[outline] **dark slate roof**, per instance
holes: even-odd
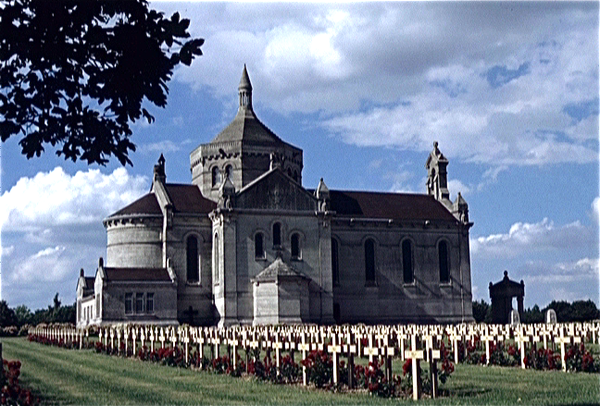
[[[176,184],[166,184],[166,189],[170,198],[173,203],[175,212],[190,213],[209,213],[216,208],[216,203],[204,197],[199,189],[196,185]]]
[[[412,220],[439,220],[456,221],[455,217],[438,201],[433,196],[421,194],[388,193],[376,192],[337,191],[333,189],[330,193],[331,210],[336,212],[338,216],[346,216],[379,219]]]
[[[153,193],[149,193],[120,210],[111,215],[110,217],[123,215],[142,214],[153,214],[162,215],[162,212],[156,198]]]
[[[258,144],[284,144],[282,140],[257,118],[253,110],[251,109],[240,108],[237,114],[231,123],[216,136],[211,142],[212,143],[239,141],[243,141],[247,143]]]
[[[207,214],[216,208],[216,203],[203,197],[198,187],[194,185],[174,184],[165,184],[166,190],[173,204],[173,208],[174,212],[185,213]],[[111,215],[110,217],[125,215],[142,214],[163,215],[155,195],[151,192],[142,197],[124,208]]]
[[[85,277],[85,282],[84,289],[87,290],[94,290],[95,277]]]
[[[108,281],[146,281],[170,282],[171,279],[166,268],[120,268],[106,267],[104,269]]]

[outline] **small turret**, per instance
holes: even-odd
[[[449,199],[450,194],[447,185],[447,169],[448,161],[438,148],[438,143],[437,141],[433,143],[433,150],[427,159],[425,166],[428,172],[427,187],[427,194],[436,197],[434,198],[449,207],[451,203]]]
[[[452,211],[454,216],[460,221],[465,224],[469,223],[468,209],[468,205],[459,191],[457,198],[453,204],[453,209]]]
[[[322,211],[326,211],[329,209],[330,197],[330,192],[323,179],[321,178],[318,185],[317,189],[315,191],[315,196],[319,201],[319,209]]]
[[[154,167],[153,182],[160,182],[164,184],[166,182],[165,163],[165,159],[163,155],[164,154],[161,154],[158,160],[158,162]]]
[[[244,65],[242,76],[238,87],[239,101],[239,110],[243,109],[252,110],[252,87],[245,64]]]
[[[224,178],[219,189],[219,194],[218,207],[224,209],[232,209],[232,200],[235,194],[235,187],[227,173],[226,172]]]

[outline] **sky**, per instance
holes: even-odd
[[[452,201],[459,191],[469,204],[472,288],[474,299],[490,301],[488,283],[500,281],[506,269],[511,279],[525,281],[525,307],[545,306],[553,300],[593,300],[599,305],[598,241],[599,237],[599,3],[531,2],[239,3],[150,3],[169,17],[174,11],[191,20],[191,35],[206,39],[202,56],[174,73],[166,109],[147,106],[157,119],[153,124],[135,122],[133,139],[138,150],[130,156],[134,166],[122,167],[117,160],[104,167],[62,160],[49,147],[42,157],[28,160],[21,155],[17,137],[1,144],[0,241],[1,297],[12,307],[24,304],[31,309],[46,308],[57,291],[63,303],[73,303],[80,268],[93,277],[100,257],[106,255],[106,235],[101,220],[149,191],[153,166],[162,152],[166,158],[167,182],[190,183],[189,153],[200,144],[209,142],[236,116],[237,88],[245,63],[252,83],[254,110],[260,119],[282,139],[304,150],[303,185],[314,189],[322,176],[330,189],[425,193],[425,161],[435,140],[449,161],[448,174]]]

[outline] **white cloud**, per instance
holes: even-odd
[[[44,282],[65,280],[66,276],[73,272],[75,265],[73,259],[66,255],[66,246],[55,246],[46,248],[24,259],[14,270],[11,274],[11,281],[14,283],[29,283],[35,281],[42,281]]]
[[[97,170],[79,171],[72,176],[64,172],[63,168],[57,167],[49,172],[40,172],[32,178],[23,177],[8,191],[0,195],[0,221],[3,231],[22,231],[44,230],[50,227],[83,224],[93,224],[147,192],[149,183],[144,176],[130,176],[125,168],[119,168],[106,175]]]
[[[411,181],[414,176],[414,173],[408,170],[402,170],[402,169],[397,172],[391,172],[385,175],[384,178],[391,179],[393,183],[390,191],[397,193],[416,193],[418,192],[412,185]]]
[[[527,279],[529,283],[558,284],[587,281],[591,280],[598,279],[599,263],[598,258],[586,258],[588,257],[571,262],[564,262],[553,264],[549,266],[542,262],[535,262],[531,261],[527,262],[521,272],[527,274]]]
[[[592,209],[593,217],[595,220],[597,225],[600,218],[600,197],[596,197],[593,201],[592,204]]]
[[[451,196],[451,200],[453,200],[458,196],[456,195],[460,192],[463,197],[471,192],[471,187],[468,186],[464,184],[464,183],[457,179],[452,179],[448,181],[448,188]]]
[[[13,253],[15,248],[14,245],[10,245],[12,246],[4,247],[0,247],[0,258],[5,257],[5,258],[9,256]]]
[[[597,7],[592,4],[538,4],[470,2],[462,3],[397,3],[319,4],[200,4],[188,7],[185,14],[192,20],[192,33],[205,37],[204,54],[189,68],[177,69],[175,78],[197,88],[207,88],[226,103],[236,104],[235,84],[239,80],[243,63],[247,63],[255,91],[255,104],[268,107],[280,113],[297,112],[321,112],[321,126],[345,142],[362,146],[390,146],[417,151],[428,151],[433,140],[437,139],[448,157],[494,166],[521,165],[542,165],[566,162],[596,162],[598,146],[589,142],[598,136],[598,114],[575,120],[564,111],[566,105],[577,105],[598,94],[598,36]],[[157,7],[172,11],[173,6],[157,3]]]
[[[512,258],[526,253],[541,252],[554,249],[564,249],[586,246],[594,242],[594,238],[592,230],[577,221],[557,228],[550,219],[544,218],[540,223],[525,223],[521,222],[513,224],[507,233],[472,238],[470,246],[472,253],[480,258]]]
[[[530,296],[545,297],[546,301],[557,300],[562,300],[569,301],[590,299],[598,301],[597,290],[599,279],[599,262],[597,258],[584,257],[584,258],[568,262],[549,263],[545,261],[528,261],[519,268],[518,272],[529,288],[531,293]],[[596,296],[590,296],[590,292],[596,290]],[[596,287],[596,289],[590,289],[590,287]]]
[[[156,154],[161,153],[165,153],[176,152],[181,150],[181,146],[177,144],[170,140],[164,140],[158,142],[146,144],[141,144],[139,147],[140,152],[145,154],[156,153]]]

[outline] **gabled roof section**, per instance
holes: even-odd
[[[252,209],[275,210],[306,211],[317,211],[317,199],[299,184],[282,171],[280,167],[276,167],[262,175],[241,189],[235,198],[235,202],[236,207]]]
[[[171,278],[167,269],[168,268],[127,268],[105,267],[104,269],[106,276],[107,282],[116,281],[147,282],[171,282]]]
[[[306,276],[300,273],[290,266],[283,261],[281,257],[278,257],[275,261],[258,274],[253,280],[259,282],[264,282],[275,281],[280,278],[285,277],[308,279]]]
[[[162,212],[154,193],[148,193],[132,203],[120,210],[110,215],[109,217],[121,216],[126,215],[143,214],[147,214],[162,215]]]
[[[330,190],[330,206],[337,216],[346,216],[379,219],[412,220],[435,220],[456,221],[455,217],[438,201],[431,195],[417,194],[344,191]]]
[[[216,208],[216,203],[203,197],[198,186],[194,185],[174,184],[165,184],[165,188],[173,204],[173,212],[178,213],[207,214]],[[151,192],[143,196],[124,208],[110,215],[109,217],[125,216],[130,215],[162,215],[162,211],[155,194]]]
[[[95,277],[85,277],[85,282],[84,289],[89,290],[94,290],[94,287]]]
[[[165,186],[174,207],[174,212],[185,213],[207,214],[216,208],[216,203],[205,198],[197,185],[175,184],[166,184]]]

